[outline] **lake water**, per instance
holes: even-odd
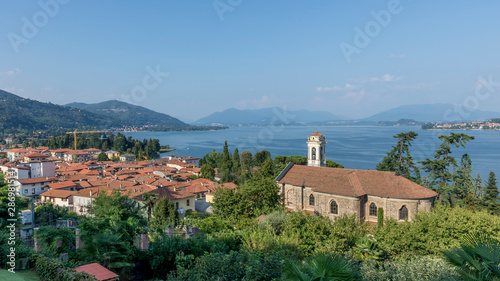
[[[451,133],[451,130],[423,130],[418,127],[353,126],[299,126],[295,127],[232,127],[227,130],[207,131],[169,132],[142,132],[126,133],[125,135],[138,139],[149,138],[158,138],[162,145],[169,145],[177,150],[161,155],[173,154],[187,156],[201,157],[215,149],[221,152],[226,139],[231,153],[237,146],[240,152],[248,149],[252,154],[263,149],[270,151],[273,157],[277,155],[300,155],[307,156],[306,138],[316,130],[325,135],[327,143],[326,148],[326,157],[343,165],[347,168],[360,169],[375,169],[375,167],[396,142],[393,136],[401,132],[414,131],[419,134],[413,144],[410,152],[416,161],[432,158],[436,149],[440,143],[438,136]],[[489,171],[494,171],[500,178],[500,131],[463,131],[457,130],[453,133],[463,133],[474,136],[476,139],[466,144],[466,148],[452,148],[452,154],[459,162],[462,154],[467,153],[471,159],[475,177],[478,171],[486,181]]]

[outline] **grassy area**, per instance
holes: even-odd
[[[161,153],[168,152],[175,150],[176,149],[170,148],[161,148],[160,151]]]
[[[1,269],[3,270],[0,270],[0,280],[19,281],[39,281],[41,280],[39,276],[34,272],[29,270],[16,270],[14,274],[6,270]]]

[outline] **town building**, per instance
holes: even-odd
[[[308,212],[314,214],[320,214],[331,219],[345,215],[354,215],[357,219],[376,223],[378,209],[383,208],[384,216],[400,220],[412,220],[417,213],[430,210],[437,193],[392,172],[335,168],[325,167],[321,160],[325,160],[325,137],[321,134],[316,132],[309,136],[307,143],[308,147],[308,166],[289,164],[276,179],[284,199],[284,206],[290,210]]]

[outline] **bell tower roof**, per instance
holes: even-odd
[[[320,133],[317,131],[312,134],[309,136],[324,136],[324,135]]]

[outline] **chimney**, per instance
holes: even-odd
[[[90,197],[92,197],[93,193],[91,189],[90,193]]]

